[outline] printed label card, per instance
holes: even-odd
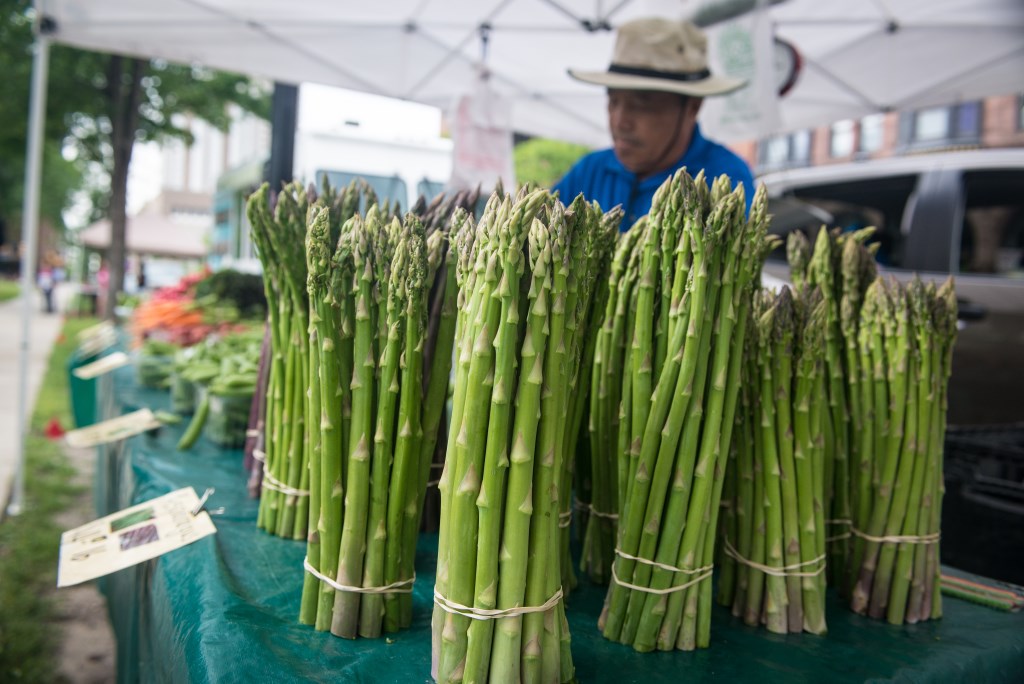
[[[216,529],[205,510],[192,515],[201,502],[193,488],[187,487],[112,514],[63,533],[60,546],[57,587],[71,586],[94,579],[157,557],[215,533]]]

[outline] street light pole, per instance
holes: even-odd
[[[19,437],[13,493],[7,509],[8,515],[19,515],[24,507],[25,463],[30,411],[28,384],[29,355],[32,313],[35,289],[35,274],[37,262],[39,205],[42,161],[42,145],[45,120],[49,54],[49,40],[44,26],[37,33],[34,50],[28,125],[27,158],[24,188],[22,230],[23,255],[20,261],[20,273],[22,312],[22,328],[20,352],[18,418],[19,422]]]

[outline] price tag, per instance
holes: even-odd
[[[86,380],[95,378],[111,371],[129,364],[131,359],[123,352],[118,351],[103,357],[91,363],[82,366],[75,369],[73,373],[76,377]]]
[[[180,548],[215,533],[216,529],[208,513],[201,511],[193,515],[201,502],[194,489],[187,487],[112,514],[63,533],[60,546],[57,587],[71,586],[121,570]]]
[[[66,433],[65,438],[68,445],[79,448],[92,447],[124,439],[160,426],[161,422],[150,409],[146,408],[122,416]]]

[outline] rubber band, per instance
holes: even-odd
[[[825,542],[829,543],[848,539],[853,535],[848,531],[846,532],[825,538]],[[853,522],[851,519],[826,519],[825,522],[828,525],[837,525],[852,526]]]
[[[923,544],[930,544],[937,543],[940,539],[940,533],[916,536],[912,535],[903,535],[885,536],[879,537],[867,534],[855,528],[851,527],[851,532],[855,535],[869,541],[880,543],[900,543]]]
[[[559,515],[558,527],[563,529],[571,526],[572,520],[572,512],[571,510],[562,512]]]
[[[492,620],[534,613],[547,612],[556,606],[563,596],[561,587],[543,604],[539,606],[527,606],[502,609],[485,609],[466,606],[450,600],[442,596],[435,587],[434,594],[434,603],[447,612],[478,620]]]
[[[264,463],[266,462],[266,454],[263,450],[254,448],[252,454],[253,459],[259,462]]]
[[[615,513],[609,513],[595,509],[592,504],[589,507],[589,513],[594,516],[599,518],[603,518],[613,520],[619,520],[619,515]]]
[[[290,496],[304,497],[309,496],[310,492],[306,490],[295,489],[281,482],[272,476],[268,469],[264,466],[263,473],[263,480],[261,484],[262,488],[280,492]]]
[[[712,576],[712,571],[710,570],[683,584],[662,590],[656,589],[649,587],[644,587],[625,582],[619,579],[617,575],[613,564],[611,573],[613,581],[620,586],[638,591],[659,595],[664,595],[684,590],[699,583]]]
[[[435,487],[439,485],[440,481],[440,479],[436,480],[432,480],[427,482],[426,485],[427,488]]]
[[[616,547],[614,554],[626,559],[635,561],[666,570],[670,572],[692,575],[711,570],[714,564],[690,570],[676,567],[640,557],[631,555]]]
[[[245,435],[248,438],[258,437],[262,432],[258,429],[252,428],[254,429],[247,429]]]
[[[578,510],[586,511],[591,515],[601,518],[616,520],[620,517],[615,513],[609,513],[596,509],[592,503],[588,503],[576,498],[575,500],[574,507]]]
[[[724,550],[727,555],[742,564],[751,567],[768,575],[779,577],[815,577],[821,574],[825,569],[825,563],[826,555],[824,554],[810,560],[779,567],[778,568],[764,565],[743,557],[729,542],[725,541]],[[821,567],[812,572],[791,572],[799,568],[820,563]]]
[[[320,581],[339,591],[351,593],[374,594],[411,593],[413,590],[412,585],[416,578],[415,572],[411,578],[405,580],[401,580],[388,585],[377,587],[358,587],[343,585],[322,574],[313,567],[308,560],[308,556],[303,559],[304,569]]]

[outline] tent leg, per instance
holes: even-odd
[[[38,34],[34,48],[33,69],[30,97],[26,167],[24,188],[22,231],[23,253],[20,265],[22,316],[22,333],[20,349],[19,388],[19,440],[13,492],[7,511],[8,515],[19,515],[24,507],[25,460],[30,413],[28,383],[29,353],[33,302],[35,301],[35,273],[37,264],[39,201],[41,180],[42,144],[45,119],[49,55],[49,40],[44,34]]]

